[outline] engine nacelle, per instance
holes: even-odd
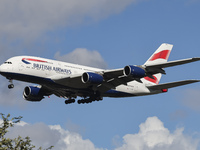
[[[83,83],[100,84],[103,82],[103,76],[100,75],[95,73],[90,72],[87,72],[83,73],[83,74],[81,78]]]
[[[142,78],[146,76],[145,70],[139,67],[130,65],[129,66],[125,66],[123,71],[124,75],[128,76],[132,76],[134,78]]]
[[[41,92],[41,88],[36,87],[32,86],[27,86],[24,88],[23,97],[24,99],[28,101],[41,101],[44,97]]]

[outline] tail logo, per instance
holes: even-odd
[[[151,57],[150,61],[153,61],[157,59],[166,59],[167,60],[169,56],[170,52],[170,50],[164,50],[155,54]]]
[[[159,82],[157,78],[155,77],[157,76],[152,76],[155,78],[153,79],[149,77],[145,77],[144,79],[148,81],[152,82],[156,84],[159,84]]]

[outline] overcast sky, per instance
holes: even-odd
[[[168,60],[174,60],[192,57],[200,57],[200,20],[199,16],[200,12],[200,0],[100,0],[55,0],[1,0],[0,5],[0,62],[2,63],[9,58],[18,55],[30,55],[70,62],[78,64],[107,69],[114,69],[123,67],[130,64],[137,65],[142,65],[162,43],[169,43],[175,45]],[[12,117],[19,116],[23,116],[23,122],[11,130],[8,136],[15,137],[19,135],[26,136],[30,136],[34,145],[46,147],[54,145],[56,149],[64,149],[75,150],[86,149],[93,150],[97,149],[136,150],[152,150],[165,149],[163,150],[189,149],[193,150],[200,149],[200,91],[200,84],[198,83],[172,89],[167,93],[149,96],[125,98],[105,98],[100,102],[94,102],[90,104],[79,105],[76,103],[68,105],[64,105],[64,99],[53,96],[46,98],[38,103],[34,103],[23,100],[22,95],[25,86],[33,84],[15,81],[14,80],[15,88],[11,90],[7,89],[8,81],[5,77],[0,77],[1,84],[0,87],[0,113],[11,113]],[[161,83],[169,82],[188,79],[200,79],[200,74],[199,69],[200,62],[165,69],[168,74],[162,77]]]

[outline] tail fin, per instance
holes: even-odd
[[[168,60],[170,54],[173,47],[173,45],[169,44],[163,43],[152,55],[144,64],[144,65],[155,64],[166,63]],[[150,78],[151,77],[147,77],[143,78],[145,79],[144,81],[146,82],[147,80],[148,84],[158,84],[161,78],[162,74],[160,73],[157,74],[153,75],[154,79]]]
[[[154,64],[163,63],[167,62],[168,59],[171,51],[173,47],[173,45],[169,44],[163,43],[153,54],[145,63],[144,65],[149,64]]]

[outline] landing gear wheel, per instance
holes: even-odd
[[[8,87],[10,89],[14,88],[14,84],[9,84]]]
[[[69,104],[67,99],[66,101],[65,99],[65,104]]]
[[[76,102],[75,101],[75,99],[68,99],[70,100],[65,100],[65,104],[68,104]]]

